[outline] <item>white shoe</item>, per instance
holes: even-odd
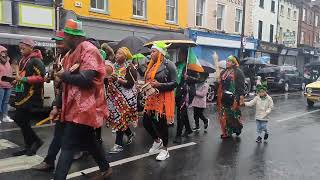
[[[15,121],[8,116],[6,116],[3,118],[3,122],[13,122]]]
[[[166,150],[162,149],[156,158],[156,160],[161,161],[163,161],[170,157],[169,152],[170,151]]]
[[[160,142],[158,144],[155,140],[152,146],[149,151],[149,153],[153,153],[158,151],[159,150],[163,147],[163,143],[161,139],[160,138]]]
[[[119,153],[123,151],[123,147],[119,145],[115,144],[113,148],[111,149],[109,153],[112,154],[114,154]]]

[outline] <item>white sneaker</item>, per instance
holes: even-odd
[[[155,140],[152,146],[149,151],[149,153],[153,153],[159,150],[163,147],[163,143],[161,139],[160,138],[160,142],[158,144]]]
[[[111,149],[109,153],[112,154],[114,154],[119,153],[123,151],[123,147],[119,145],[115,144],[113,148]]]
[[[3,118],[3,122],[13,122],[15,121],[8,116],[6,116]]]
[[[156,158],[156,160],[161,161],[163,161],[170,157],[169,152],[170,151],[166,150],[162,149]]]

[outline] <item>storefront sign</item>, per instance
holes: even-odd
[[[278,46],[273,44],[264,42],[260,42],[260,45],[258,49],[259,50],[263,52],[276,53],[278,53]]]
[[[29,4],[25,4],[21,3],[19,5],[19,25],[22,26],[35,27],[39,28],[54,29],[55,25],[55,12],[53,7],[47,7]]]
[[[56,46],[57,45],[53,42],[49,42],[35,41],[36,46],[44,47],[48,47],[55,48]]]
[[[294,44],[296,43],[295,34],[296,33],[290,32],[285,32],[283,35],[283,42],[285,46],[295,45]]]

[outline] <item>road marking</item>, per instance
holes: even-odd
[[[124,164],[130,162],[134,161],[147,157],[152,156],[160,152],[156,152],[154,153],[147,153],[131,157],[123,159],[113,162],[110,163],[111,168],[112,167]],[[84,170],[72,173],[67,176],[67,179],[69,179],[81,176],[84,174],[82,173],[89,174],[99,170],[99,167],[97,166],[95,167],[89,168]],[[186,147],[196,145],[196,143],[195,142],[191,142],[189,143],[183,144],[171,147],[168,148],[169,152],[170,151]]]
[[[46,127],[50,127],[55,125],[55,123],[51,123],[53,124],[47,124],[39,126],[32,126],[33,129],[41,128]],[[6,129],[0,130],[0,133],[8,132],[20,130],[20,128],[9,128],[11,129]]]
[[[0,173],[4,173],[16,171],[29,169],[36,165],[41,163],[43,161],[43,157],[38,156],[38,155],[33,156],[29,156],[23,155],[25,156],[12,157],[0,160]]]
[[[17,145],[5,139],[0,139],[0,150],[9,149],[10,148],[14,148],[19,147]]]
[[[320,111],[320,109],[312,111],[297,115],[289,117],[290,118],[280,119],[282,120],[277,120],[277,122],[281,122],[288,121],[292,119],[293,119],[304,116],[310,114],[315,113]]]

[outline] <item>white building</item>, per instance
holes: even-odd
[[[255,38],[266,42],[275,43],[276,41],[277,18],[278,10],[278,1],[280,0],[251,0],[252,5],[253,7],[253,11],[252,15],[254,36]]]
[[[299,13],[299,9],[294,1],[295,0],[280,0],[280,3],[278,16],[279,20],[278,31],[278,42],[279,44],[283,44],[287,47],[296,48],[297,46],[298,27]]]

